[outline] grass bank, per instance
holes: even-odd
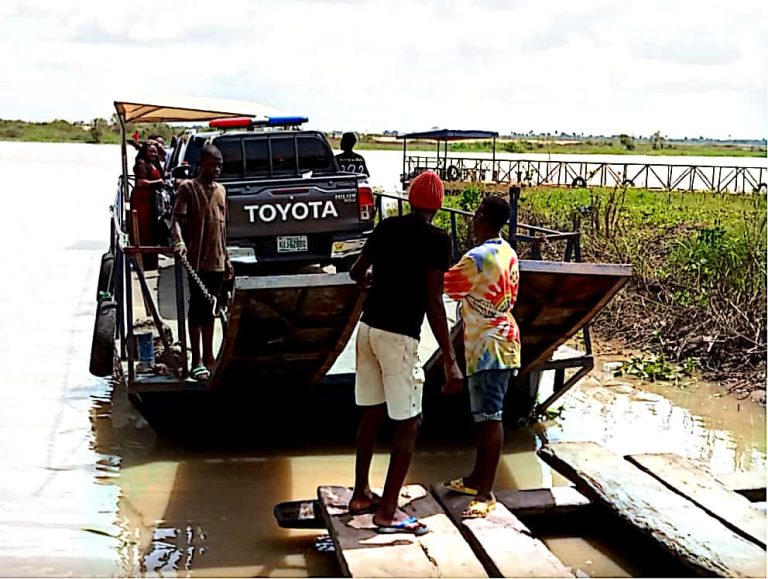
[[[655,364],[673,361],[689,369],[699,367],[708,377],[726,383],[733,390],[765,389],[766,331],[766,196],[704,193],[667,193],[636,189],[582,189],[535,187],[523,189],[519,206],[519,221],[566,231],[580,230],[583,261],[633,264],[634,277],[599,316],[595,328],[601,338],[621,341],[633,350],[646,349]],[[472,186],[447,198],[448,205],[472,210],[484,193]],[[563,246],[546,244],[541,248],[545,259],[561,260]],[[521,258],[529,255],[530,247],[520,247]],[[461,223],[462,241],[467,244],[465,225]],[[446,217],[441,217],[443,227],[451,227]]]
[[[497,139],[496,152],[520,153],[581,154],[674,156],[724,156],[747,157],[765,157],[768,151],[765,145],[737,143],[717,143],[694,141],[671,141],[655,144],[648,141],[633,142],[629,147],[619,139],[592,139],[561,141],[549,141],[545,139],[519,139]],[[356,150],[403,150],[402,141],[382,140],[372,136],[359,138]],[[449,143],[449,153],[492,153],[492,141],[467,141]],[[416,152],[423,151],[434,152],[437,144],[433,141],[408,140],[408,151]],[[329,138],[332,146],[339,149],[339,139]]]
[[[107,144],[118,144],[120,140],[119,126],[114,120],[96,119],[89,123],[74,123],[63,120],[57,120],[49,122],[33,123],[17,120],[0,120],[0,141],[55,142],[65,142]],[[159,134],[168,142],[171,136],[179,131],[163,123],[155,123],[138,126],[128,125],[126,130],[130,136],[135,130],[139,130],[143,139],[154,134]]]

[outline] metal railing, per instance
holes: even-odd
[[[124,198],[124,181],[121,176],[118,183],[118,188],[112,213],[110,248],[115,256],[114,285],[115,299],[118,311],[116,329],[120,344],[120,357],[127,362],[128,378],[129,384],[134,383],[137,348],[135,341],[133,309],[134,296],[133,273],[139,281],[142,299],[168,355],[165,360],[173,361],[172,345],[167,326],[162,319],[146,279],[141,258],[142,255],[174,255],[175,263],[174,268],[175,272],[177,339],[181,348],[181,365],[171,368],[179,379],[184,380],[188,377],[186,331],[186,309],[184,290],[183,269],[180,261],[169,246],[136,246],[131,244],[127,231],[136,215],[128,212]],[[128,182],[133,180],[130,176]]]
[[[434,170],[446,181],[456,181],[499,183],[517,182],[533,185],[547,185],[576,187],[599,186],[603,187],[624,186],[669,191],[673,190],[742,193],[768,193],[768,168],[760,166],[618,162],[603,162],[572,160],[521,159],[499,159],[456,157],[446,159],[420,155],[408,155],[404,161],[405,173],[400,178],[404,184],[424,170]]]

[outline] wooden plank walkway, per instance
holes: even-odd
[[[558,487],[533,489],[496,491],[496,496],[499,501],[516,516],[522,518],[543,516],[548,517],[575,515],[587,515],[592,506],[591,501],[572,486],[562,486]]]
[[[766,501],[766,485],[767,477],[765,471],[757,472],[750,472],[738,471],[733,473],[716,475],[715,478],[727,488],[744,496],[753,502]]]
[[[606,506],[623,520],[633,525],[698,574],[710,576],[735,577],[766,577],[766,551],[737,534],[688,499],[673,492],[652,476],[642,471],[621,457],[592,442],[563,442],[547,445],[537,452],[542,459],[572,481],[582,493]]]
[[[458,530],[432,496],[420,485],[408,485],[401,490],[400,507],[409,514],[418,518],[430,527],[431,532],[419,537],[407,533],[389,534],[376,534],[371,515],[349,515],[347,508],[352,489],[336,486],[318,487],[318,496],[325,521],[336,550],[342,573],[350,577],[488,577],[484,568]]]
[[[684,457],[673,454],[660,453],[628,455],[626,459],[664,484],[667,488],[688,499],[735,532],[765,549],[766,545],[766,516],[753,508],[746,498],[726,488],[710,474],[698,468]]]
[[[539,540],[532,536],[530,530],[501,503],[484,519],[462,519],[461,514],[472,497],[451,492],[441,483],[434,483],[431,488],[432,492],[467,540],[492,577],[574,577],[573,573]]]

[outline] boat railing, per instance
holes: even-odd
[[[114,294],[118,312],[116,329],[120,342],[120,354],[122,359],[127,361],[128,382],[133,383],[136,377],[137,344],[134,329],[134,288],[132,272],[136,274],[140,289],[140,298],[143,302],[146,312],[151,318],[165,350],[169,355],[164,358],[171,366],[178,379],[186,380],[188,373],[186,362],[187,354],[186,331],[186,308],[184,290],[183,266],[171,247],[167,246],[140,246],[132,245],[129,232],[137,221],[136,210],[128,212],[124,198],[124,181],[121,176],[112,210],[110,247],[115,257],[114,284]],[[174,255],[176,306],[176,336],[181,348],[180,364],[174,365],[175,358],[172,354],[172,334],[160,315],[158,305],[148,284],[144,270],[142,255]],[[128,183],[132,182],[134,178],[128,177]]]
[[[544,227],[522,223],[518,222],[518,206],[520,195],[520,188],[512,185],[507,192],[510,205],[510,219],[508,229],[508,241],[518,251],[520,242],[530,244],[529,257],[538,260],[542,259],[541,245],[562,241],[565,243],[562,261],[581,261],[580,236],[579,231],[563,232]],[[472,212],[453,207],[443,206],[438,213],[447,214],[449,219],[448,228],[451,239],[453,262],[457,261],[461,254],[468,249],[466,243],[462,244],[461,233],[468,230]],[[398,193],[377,192],[377,215],[382,218],[392,214],[402,215],[408,202],[408,198]],[[384,199],[395,201],[386,206]]]

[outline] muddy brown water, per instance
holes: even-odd
[[[340,572],[321,532],[279,529],[271,512],[276,502],[313,497],[319,484],[352,484],[354,424],[307,432],[305,444],[268,438],[251,445],[217,443],[206,446],[187,446],[160,439],[127,401],[120,386],[90,376],[87,371],[99,260],[106,244],[108,207],[113,196],[119,156],[116,147],[0,143],[0,170],[6,179],[5,195],[0,196],[0,244],[6,271],[0,291],[0,576],[330,576]],[[546,466],[533,453],[546,440],[595,440],[619,452],[672,451],[697,460],[716,473],[766,469],[765,408],[726,396],[714,385],[696,381],[686,385],[643,384],[627,379],[603,379],[599,368],[565,399],[562,416],[535,429],[509,430],[496,487],[514,489],[566,484],[565,480]],[[648,572],[605,535],[576,531],[543,537],[562,561],[595,576],[623,576]],[[465,472],[472,458],[466,444],[456,438],[446,442],[435,433],[422,439],[408,480],[428,483]],[[387,462],[384,446],[373,460],[372,481],[381,485]],[[29,204],[34,192],[40,203]]]

